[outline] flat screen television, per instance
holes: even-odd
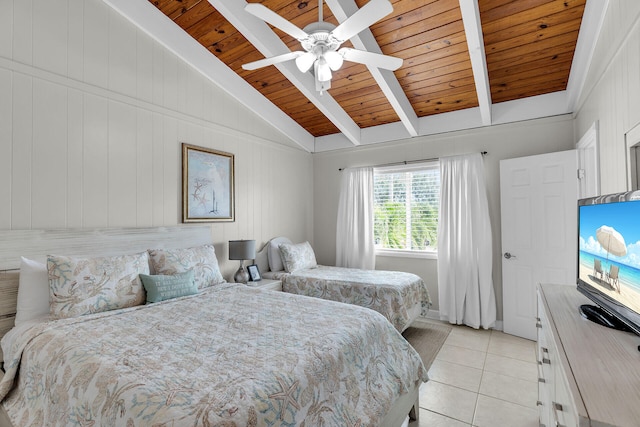
[[[584,317],[609,327],[631,331],[640,335],[640,191],[627,192],[578,200],[578,266],[577,289],[597,305],[582,305],[579,310]]]

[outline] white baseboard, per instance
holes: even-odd
[[[446,322],[447,320],[446,318],[441,320],[439,311],[437,310],[430,309],[428,312],[426,317],[418,317],[415,321],[419,321],[423,318],[431,320],[441,321]],[[500,331],[503,331],[503,321],[501,320],[496,320],[494,327],[490,329],[492,329]]]

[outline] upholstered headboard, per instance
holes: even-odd
[[[13,327],[15,318],[19,277],[20,257],[22,256],[45,263],[48,254],[57,254],[73,256],[107,256],[140,252],[150,249],[165,249],[191,247],[212,243],[211,228],[205,225],[191,226],[159,227],[147,228],[93,229],[27,230],[0,230],[0,338]],[[0,349],[0,363],[2,360],[2,353]]]

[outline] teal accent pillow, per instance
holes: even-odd
[[[193,295],[198,293],[198,288],[195,282],[193,269],[183,273],[178,273],[174,275],[151,275],[139,274],[140,278],[146,291],[146,302],[151,303],[158,302],[170,299],[184,296]]]

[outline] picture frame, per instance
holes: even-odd
[[[182,223],[199,222],[235,222],[234,154],[193,145],[182,142],[182,184],[183,202]]]
[[[261,279],[261,278],[258,266],[254,264],[252,265],[247,266],[247,270],[249,274],[250,278],[250,281],[254,282],[262,280]]]

